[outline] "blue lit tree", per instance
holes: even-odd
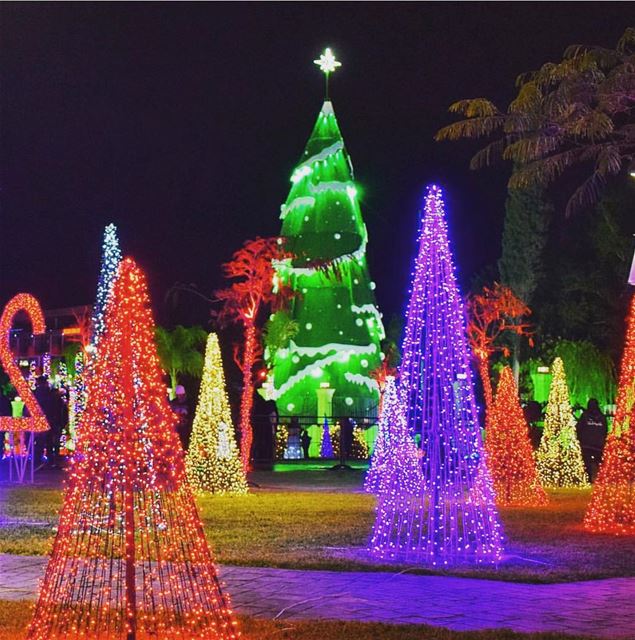
[[[122,258],[117,233],[117,229],[114,224],[110,224],[105,228],[102,249],[101,265],[97,291],[97,297],[93,312],[93,330],[91,343],[95,346],[104,330],[104,314],[105,308],[119,264]]]
[[[486,563],[499,561],[502,550],[501,532],[490,475],[485,465],[465,332],[464,309],[457,285],[448,239],[441,188],[433,186],[428,189],[419,239],[419,253],[416,260],[402,352],[399,397],[402,403],[408,430],[420,437],[421,490],[414,494],[404,483],[401,474],[396,472],[386,479],[378,495],[377,513],[371,543],[371,551],[376,556],[423,564],[446,565],[464,562]]]

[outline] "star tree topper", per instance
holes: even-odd
[[[334,72],[337,68],[341,66],[341,62],[337,61],[331,49],[327,47],[324,52],[319,58],[313,61],[325,75],[325,96],[328,100],[328,82],[330,73]]]

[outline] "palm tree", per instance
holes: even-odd
[[[200,327],[186,327],[178,325],[171,331],[159,326],[156,327],[155,334],[157,349],[162,368],[170,376],[170,398],[173,399],[175,395],[175,389],[178,383],[178,376],[182,374],[200,376],[202,372],[204,359],[200,349],[206,343],[207,333]]]
[[[436,135],[436,140],[451,140],[497,136],[494,140],[474,155],[469,166],[474,169],[492,164],[496,159],[511,160],[515,165],[509,184],[509,189],[522,189],[533,185],[548,186],[566,170],[576,166],[586,171],[586,177],[568,200],[566,215],[597,202],[608,179],[626,169],[635,156],[635,28],[628,27],[614,49],[574,45],[567,48],[561,62],[544,64],[540,69],[520,76],[517,80],[518,94],[505,111],[501,111],[489,100],[482,98],[461,100],[451,105],[450,112],[462,114],[466,118],[441,129]]]

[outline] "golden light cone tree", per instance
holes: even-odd
[[[592,531],[628,535],[635,535],[635,295],[632,295],[630,304],[624,350],[622,358],[615,417],[612,430],[608,438],[598,476],[595,483],[592,497],[587,509],[584,524],[586,528]]]
[[[233,640],[239,638],[226,595],[222,591],[212,557],[186,476],[183,451],[175,429],[176,418],[169,405],[154,341],[154,328],[145,276],[132,259],[122,260],[105,312],[105,322],[88,382],[88,401],[82,417],[76,451],[65,490],[59,526],[27,636],[29,640]]]
[[[497,504],[507,506],[539,506],[548,503],[548,497],[540,483],[533,454],[528,428],[519,400],[518,391],[511,368],[507,366],[501,371],[493,411],[494,417],[486,434],[485,446],[489,468],[496,494]]]
[[[575,420],[571,408],[563,361],[556,357],[551,369],[552,379],[541,441],[536,456],[539,477],[543,486],[548,488],[581,487],[588,486],[588,477],[584,466],[580,444],[577,437],[575,426]]]
[[[215,333],[210,333],[207,340],[205,359],[198,403],[193,423],[191,439],[186,459],[186,472],[191,485],[198,492],[246,494],[248,489],[246,478],[236,443],[227,393],[221,353],[218,338]]]

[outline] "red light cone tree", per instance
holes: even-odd
[[[539,477],[543,486],[555,488],[564,487],[583,487],[588,485],[588,479],[584,465],[580,446],[575,429],[575,419],[572,413],[563,362],[561,358],[556,358],[552,366],[552,379],[546,413],[542,438],[536,456]]]
[[[239,455],[235,440],[230,407],[227,395],[222,360],[218,338],[215,333],[210,333],[207,342],[205,361],[197,408],[193,423],[190,446],[186,458],[186,470],[191,485],[199,492],[246,494],[248,489],[246,477]]]
[[[620,534],[635,534],[635,294],[631,299],[624,350],[622,358],[615,419],[605,449],[602,462],[585,518],[585,527],[593,531]]]
[[[77,450],[65,492],[59,527],[27,638],[31,640],[79,639],[138,640],[154,639],[169,640],[230,640],[238,638],[226,595],[222,593],[211,554],[185,473],[184,456],[174,427],[175,417],[168,404],[154,341],[154,327],[144,275],[131,258],[123,260],[106,308],[104,331],[100,339],[88,386],[88,402],[82,417]]]
[[[517,388],[511,367],[505,367],[501,373],[493,409],[494,419],[489,422],[485,440],[488,464],[499,505],[516,506],[539,506],[548,503],[548,498],[539,481],[527,424],[519,400]]]

